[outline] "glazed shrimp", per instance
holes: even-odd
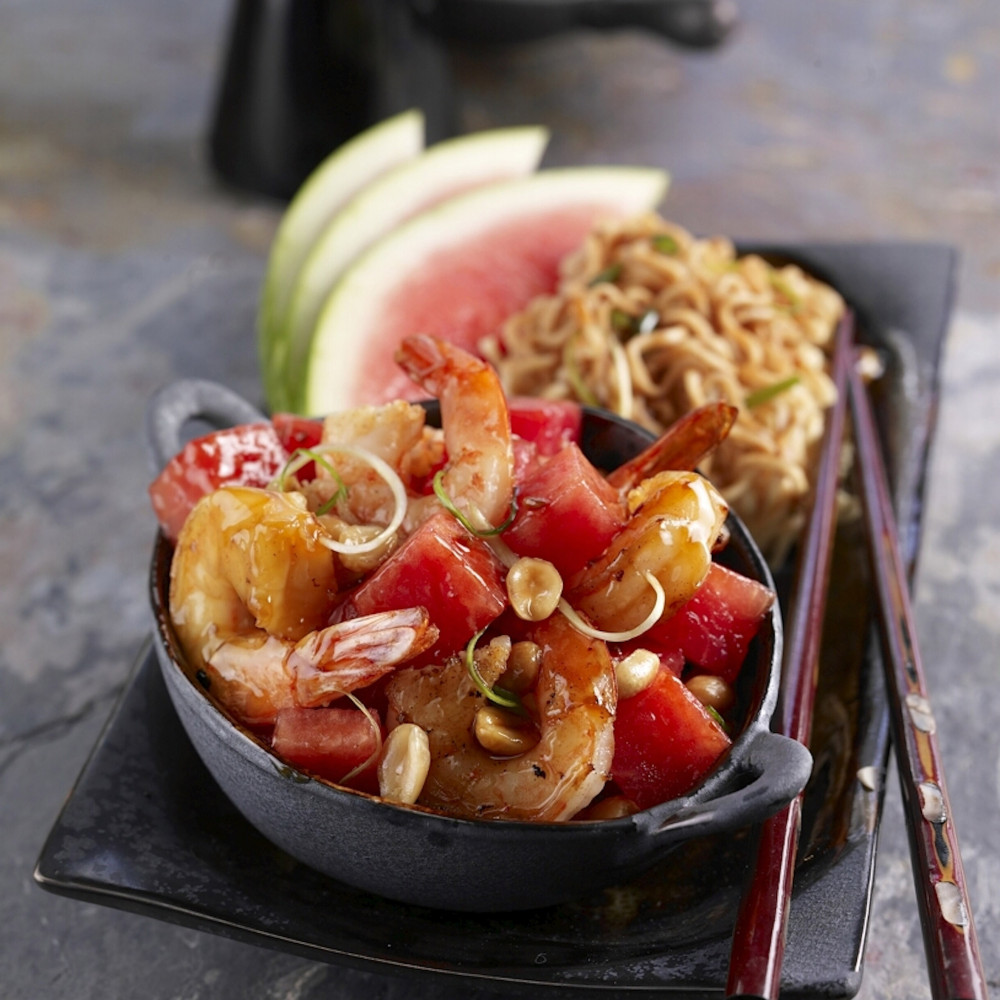
[[[336,542],[341,565],[346,572],[340,580],[343,584],[373,570],[393,552],[412,527],[409,490],[415,477],[425,477],[443,460],[444,446],[440,430],[426,426],[424,408],[401,400],[381,406],[367,406],[332,414],[325,419],[320,443],[300,456],[294,456],[283,476],[304,493],[310,510],[317,512],[320,521]],[[315,476],[301,484],[293,478],[300,463],[314,463]]]
[[[441,484],[453,502],[475,521],[480,517],[495,526],[503,522],[510,512],[514,483],[512,440],[507,402],[499,377],[490,365],[448,342],[427,336],[414,336],[404,339],[396,353],[396,361],[415,382],[441,402],[441,420],[448,460]]]
[[[547,821],[567,821],[590,803],[603,788],[610,771],[614,748],[613,720],[617,704],[615,672],[606,645],[581,634],[557,614],[534,627],[532,638],[539,651],[537,679],[523,701],[537,706],[530,750],[502,758],[484,748],[476,739],[477,713],[484,708],[484,699],[461,658],[453,658],[448,664],[420,669],[404,668],[391,678],[387,686],[389,728],[413,722],[428,733],[431,763],[418,803],[459,817]],[[490,685],[504,671],[509,640],[498,639],[477,658],[480,675]]]
[[[337,587],[336,556],[324,543],[324,529],[299,494],[229,485],[203,497],[190,514],[180,534],[171,567],[170,610],[175,632],[193,671],[221,704],[245,725],[271,724],[280,708],[316,707],[375,680],[435,642],[438,633],[421,607],[387,612],[326,626]]]
[[[738,415],[738,408],[722,402],[712,402],[691,411],[666,429],[655,442],[632,459],[611,472],[607,477],[611,485],[624,492],[639,485],[642,480],[664,470],[693,470],[714,451],[728,435]]]
[[[664,604],[660,617],[671,615],[691,597],[708,575],[714,550],[722,532],[728,508],[718,491],[696,472],[663,471],[647,479],[628,493],[629,521],[600,558],[577,574],[566,589],[568,604],[584,614],[598,629],[620,633],[638,627],[653,609],[657,596],[648,579],[651,574],[663,590]]]
[[[346,488],[343,503],[337,506],[357,524],[387,524],[394,513],[395,499],[388,483],[372,466],[371,462],[357,458],[358,453],[373,457],[387,464],[399,478],[404,487],[408,487],[415,476],[426,476],[432,467],[441,461],[443,450],[439,432],[425,426],[425,412],[422,407],[402,400],[380,406],[366,406],[329,415],[325,418],[319,452],[329,448],[330,465],[336,469],[339,482],[335,482],[321,465],[317,470],[317,479],[309,486],[322,499],[327,499],[321,491],[335,491],[342,484]],[[351,450],[339,452],[335,449],[346,446]]]

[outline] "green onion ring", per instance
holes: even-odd
[[[466,646],[465,657],[465,663],[468,674],[476,687],[486,699],[505,708],[524,713],[523,705],[517,695],[503,688],[496,686],[490,687],[481,676],[475,663],[474,655],[476,646],[486,629],[484,629],[473,635]]]
[[[443,486],[443,479],[444,469],[436,471],[432,481],[433,491],[446,510],[450,513],[471,533],[481,538],[486,538],[501,534],[510,527],[516,516],[518,509],[516,493],[512,498],[509,515],[499,526],[486,529],[477,528],[465,514],[456,505]]]

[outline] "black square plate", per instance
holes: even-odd
[[[717,994],[724,989],[730,932],[750,854],[750,834],[691,842],[640,879],[571,904],[512,916],[455,915],[398,904],[348,888],[294,862],[257,834],[221,794],[190,745],[173,711],[151,650],[147,648],[42,850],[34,875],[49,890],[334,963],[473,986],[564,995],[582,992]],[[783,995],[852,996],[859,986],[889,740],[885,690],[866,602],[861,538],[849,527],[838,538],[829,614],[837,619],[823,653],[840,667],[823,673],[813,734],[814,774],[806,793],[803,833],[783,976]],[[876,401],[906,554],[916,557],[926,457],[934,425],[940,353],[950,313],[956,257],[946,245],[892,244],[740,247],[796,261],[840,289],[857,314],[860,339],[880,349],[888,365]]]

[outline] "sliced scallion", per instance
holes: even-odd
[[[378,760],[381,755],[383,744],[381,726],[368,707],[356,696],[347,691],[345,695],[365,717],[370,725],[375,736],[376,747],[372,754],[363,762],[352,769],[340,779],[340,783],[344,783],[352,779]]]
[[[375,551],[393,536],[402,523],[406,513],[408,501],[404,484],[393,468],[380,457],[367,449],[352,445],[333,443],[323,443],[312,449],[301,449],[305,454],[301,459],[300,467],[311,460],[317,461],[334,474],[343,489],[343,497],[347,497],[347,488],[324,457],[329,454],[348,454],[370,466],[389,488],[394,502],[394,510],[388,524],[373,537],[363,542],[355,543],[344,543],[330,537],[319,538],[320,543],[338,554],[361,554]],[[332,500],[335,504],[342,495],[339,489]],[[327,503],[320,512],[327,512],[333,504]]]
[[[799,383],[800,379],[798,375],[793,375],[770,385],[759,388],[746,396],[744,401],[746,406],[751,409],[768,402]]]
[[[611,325],[614,331],[620,336],[626,338],[631,336],[636,330],[636,317],[631,316],[629,313],[619,308],[615,308],[611,310],[610,317]]]
[[[614,263],[603,269],[593,276],[588,283],[588,287],[592,287],[604,283],[613,283],[620,277],[622,270],[622,265],[619,263]]]
[[[668,234],[660,234],[652,237],[652,244],[655,250],[661,253],[669,255],[676,255],[680,249],[679,244],[675,238]]]
[[[299,448],[293,453],[275,481],[275,488],[285,492],[287,479],[310,462],[314,462],[325,470],[338,485],[338,489],[327,501],[316,510],[316,514],[320,516],[327,513],[342,500],[346,500],[348,495],[348,488],[336,469],[319,450],[311,448]]]
[[[496,685],[492,686],[488,685],[481,675],[475,662],[475,649],[485,630],[480,630],[468,642],[465,653],[465,663],[467,671],[474,685],[486,699],[505,708],[520,712],[524,711],[523,705],[516,694]]]
[[[663,587],[652,572],[646,571],[644,576],[655,594],[654,605],[645,619],[632,629],[615,632],[600,630],[588,625],[564,597],[560,600],[559,609],[573,626],[584,635],[608,642],[625,642],[642,635],[658,622],[663,613],[666,601]]]
[[[791,287],[787,280],[778,273],[772,272],[770,276],[770,281],[776,292],[787,300],[787,307],[789,311],[793,313],[797,311],[802,307],[803,303],[800,297]]]
[[[704,706],[708,714],[727,735],[730,733],[730,728],[728,724],[719,712],[713,706]]]
[[[432,482],[433,491],[446,510],[450,513],[471,533],[481,538],[488,538],[502,533],[510,527],[517,515],[517,497],[513,495],[509,515],[499,526],[484,529],[474,525],[468,516],[459,509],[445,489],[443,483],[444,470],[442,469],[435,473]]]
[[[584,378],[577,361],[576,355],[572,345],[572,338],[566,342],[563,352],[563,359],[566,375],[576,397],[579,401],[587,405],[600,406],[600,401]]]
[[[652,332],[659,324],[660,317],[658,312],[654,309],[647,309],[638,319],[636,332],[640,334],[647,334]]]
[[[647,334],[655,330],[659,323],[659,313],[654,309],[647,309],[638,316],[633,316],[624,310],[616,308],[611,310],[610,319],[612,328],[621,340],[626,340],[637,334]]]

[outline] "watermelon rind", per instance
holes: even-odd
[[[283,214],[272,243],[258,307],[257,323],[258,353],[266,396],[272,408],[282,403],[283,385],[274,356],[296,279],[303,264],[331,217],[360,190],[384,172],[418,156],[424,150],[424,114],[418,109],[410,109],[373,125],[337,148],[316,167],[296,193]]]
[[[426,149],[421,155],[387,172],[366,186],[335,214],[314,244],[297,277],[283,328],[277,335],[284,340],[284,373],[287,397],[293,409],[301,404],[296,391],[302,384],[313,334],[325,301],[342,273],[369,246],[416,214],[460,192],[510,178],[525,176],[537,169],[549,139],[549,130],[540,126],[524,126],[481,131],[442,141]]]
[[[489,231],[521,217],[561,210],[599,210],[599,217],[624,218],[654,209],[663,199],[670,181],[667,172],[652,167],[593,166],[543,170],[522,178],[487,185],[449,199],[416,216],[375,243],[345,270],[326,300],[314,333],[301,389],[299,412],[321,415],[353,404],[352,391],[361,370],[363,348],[382,329],[381,311],[394,292],[415,275],[434,254],[468,245],[472,253],[477,243],[489,240]]]

